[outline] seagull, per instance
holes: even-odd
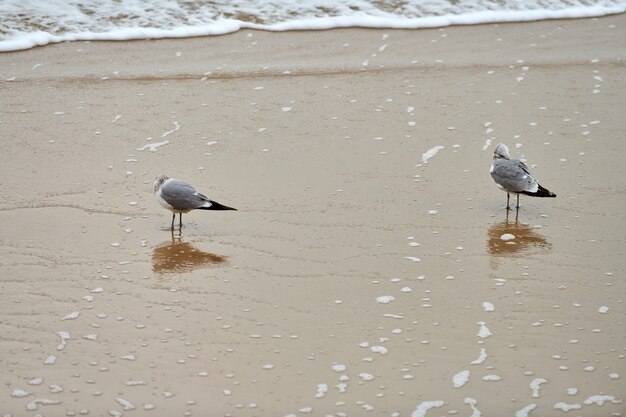
[[[495,147],[490,173],[498,188],[499,188],[507,193],[507,210],[510,209],[509,201],[511,193],[516,194],[517,198],[516,208],[519,209],[519,195],[523,194],[535,197],[556,197],[556,195],[540,185],[532,176],[528,167],[525,163],[517,159],[511,160],[508,147],[504,144],[500,143]]]
[[[192,186],[185,182],[171,178],[161,172],[156,178],[154,185],[154,193],[157,200],[163,207],[169,210],[173,213],[171,230],[174,230],[174,224],[176,213],[179,213],[179,230],[182,229],[182,214],[195,209],[210,210],[236,210],[235,208],[229,207],[212,200],[200,193]]]

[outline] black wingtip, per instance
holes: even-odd
[[[237,211],[237,209],[232,207],[226,206],[215,201],[210,200],[208,201],[212,204],[211,205],[210,207],[200,207],[200,209],[207,210],[218,210],[222,211],[229,210]]]
[[[529,192],[524,192],[522,193],[529,196],[538,197],[548,197],[553,198],[557,196],[556,194],[539,185],[537,191],[533,193]]]

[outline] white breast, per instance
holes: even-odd
[[[159,188],[155,194],[155,196],[160,205],[165,208],[173,212],[177,212],[174,208],[163,199],[162,194],[161,188]]]

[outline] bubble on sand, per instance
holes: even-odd
[[[26,405],[26,409],[29,411],[34,411],[38,409],[38,405],[56,405],[61,403],[62,402],[58,400],[42,399],[35,399]]]
[[[368,373],[360,373],[359,376],[363,381],[371,381],[375,378],[374,377],[372,374]]]
[[[338,372],[343,372],[347,369],[346,365],[342,364],[334,364],[332,367],[333,371]]]
[[[382,355],[386,355],[388,352],[387,348],[386,348],[382,346],[373,346],[369,349],[373,352],[378,353]]]
[[[57,359],[56,356],[51,355],[49,356],[48,356],[44,362],[45,365],[53,365],[55,364]]]
[[[484,339],[485,338],[492,336],[492,334],[490,330],[486,327],[485,322],[482,321],[477,323],[480,325],[479,333],[478,331],[477,336]]]
[[[470,406],[472,410],[472,415],[469,417],[481,417],[481,413],[476,406],[477,402],[477,400],[469,397],[464,398],[464,403]]]
[[[22,389],[17,388],[13,390],[10,395],[15,398],[22,398],[30,395],[32,394]]]
[[[468,382],[470,374],[470,370],[464,370],[454,375],[452,379],[454,388],[459,388],[466,384]]]
[[[376,300],[378,303],[387,304],[393,301],[395,301],[395,297],[387,295],[383,295],[376,298]]]
[[[563,402],[559,402],[554,404],[553,408],[556,410],[560,410],[566,412],[570,411],[571,410],[577,410],[582,408],[583,407],[579,404],[568,404]]]
[[[143,151],[147,149],[151,152],[157,152],[159,148],[166,145],[170,143],[168,140],[166,140],[161,142],[155,143],[150,143],[138,148],[135,149],[138,151]]]
[[[489,302],[483,302],[482,305],[484,309],[485,312],[491,312],[495,310],[495,308],[493,304]]]
[[[598,310],[598,312],[602,314],[606,314],[609,310],[609,307],[605,306],[601,306]]]
[[[444,146],[439,145],[430,149],[426,152],[422,154],[422,162],[424,163],[428,163],[428,160],[435,156],[440,150],[444,149]]]
[[[146,385],[146,382],[141,380],[131,380],[126,382],[126,386],[135,386]]]
[[[500,379],[502,378],[498,375],[492,374],[488,375],[483,376],[483,381],[493,382],[502,380]]]
[[[477,365],[481,364],[486,360],[487,356],[486,352],[486,348],[481,348],[480,350],[479,357],[475,360],[469,363],[472,365]]]
[[[315,398],[323,398],[326,394],[328,391],[328,385],[326,384],[318,384],[316,388],[316,393]]]
[[[534,410],[537,406],[536,404],[530,404],[515,413],[515,417],[528,417],[530,412]]]
[[[61,318],[61,320],[72,320],[77,318],[80,316],[80,312],[78,311],[74,311]]]
[[[529,385],[532,391],[532,398],[539,398],[539,395],[540,385],[547,382],[548,381],[542,378],[536,378],[531,381]]]
[[[124,411],[128,411],[132,410],[136,408],[131,402],[120,397],[116,397],[118,398],[115,398],[115,401],[123,407]]]
[[[621,403],[622,400],[616,400],[614,396],[608,395],[593,395],[584,400],[583,404],[588,405],[590,405],[595,404],[599,406],[603,406],[605,402],[611,402],[615,404]]]
[[[50,392],[53,393],[58,393],[63,392],[63,388],[59,385],[53,384],[55,385],[50,385]]]
[[[61,338],[60,342],[57,346],[57,350],[63,350],[67,344],[67,342],[70,338],[70,334],[67,332],[63,331],[56,332],[56,334]]]
[[[515,239],[515,235],[508,233],[504,233],[506,234],[502,234],[500,237],[501,240],[507,241]]]
[[[425,417],[429,409],[436,408],[443,406],[444,402],[440,400],[436,400],[434,401],[427,401],[420,403],[410,416],[413,417]]]

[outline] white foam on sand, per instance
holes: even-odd
[[[459,388],[466,384],[468,382],[470,375],[470,371],[468,370],[464,370],[454,375],[452,379],[454,388]]]
[[[487,327],[485,323],[486,322],[484,322],[482,321],[477,323],[480,325],[480,328],[477,334],[477,336],[483,339],[488,337],[492,336],[492,334],[490,330]]]
[[[326,384],[318,384],[316,388],[316,393],[315,397],[319,399],[324,397],[328,391],[328,385]]]
[[[64,331],[59,331],[55,333],[61,338],[60,342],[57,346],[57,350],[63,350],[67,344],[67,342],[70,338],[70,334],[68,332]]]
[[[476,406],[478,401],[474,399],[469,397],[464,398],[464,403],[470,406],[472,410],[472,415],[469,417],[481,417],[482,413],[481,412]]]
[[[547,382],[548,381],[542,378],[536,378],[531,381],[529,385],[531,389],[533,398],[539,398],[539,395],[540,385]]]
[[[413,417],[425,417],[427,412],[431,409],[440,407],[444,405],[444,402],[440,400],[437,400],[433,401],[427,401],[420,403],[410,416]]]
[[[445,148],[444,146],[439,145],[430,149],[424,153],[422,155],[422,162],[424,163],[428,163],[428,160],[435,156],[439,151]]]
[[[170,135],[179,130],[180,130],[180,124],[176,121],[174,121],[174,128],[171,130],[164,132],[161,136],[161,138],[165,138],[165,137]]]
[[[481,364],[485,361],[487,357],[486,348],[481,348],[480,350],[479,357],[475,360],[469,363],[472,365],[477,365]]]
[[[584,400],[583,404],[588,405],[597,404],[595,405],[601,406],[606,402],[611,402],[616,404],[622,402],[622,400],[616,400],[614,396],[608,395],[603,395],[597,394],[599,395],[594,395],[589,397],[585,400]]]
[[[563,402],[559,402],[554,404],[553,408],[556,410],[560,410],[566,412],[570,411],[571,410],[577,410],[582,408],[583,407],[579,404],[568,404]]]
[[[515,413],[515,417],[528,417],[530,412],[536,408],[537,408],[537,405],[535,404],[530,404],[523,408],[524,409],[519,410]]]
[[[74,311],[61,318],[61,320],[72,320],[77,318],[80,316],[80,312],[78,311]]]
[[[14,389],[10,395],[15,398],[22,398],[30,395],[32,394],[22,389],[17,388],[15,389]]]
[[[384,295],[376,298],[376,300],[378,303],[387,304],[393,301],[395,301],[395,297],[393,296],[388,295]]]
[[[128,411],[133,410],[136,408],[131,402],[120,397],[115,398],[115,399],[118,404],[123,407],[124,411]]]
[[[300,30],[321,30],[350,27],[412,29],[505,22],[515,22],[551,19],[592,17],[625,12],[626,6],[621,0],[604,0],[600,5],[578,0],[552,0],[548,2],[537,0],[519,2],[511,0],[458,2],[438,1],[429,3],[426,8],[421,0],[405,0],[401,6],[391,9],[379,6],[377,1],[359,1],[356,8],[354,0],[318,1],[279,0],[268,2],[253,0],[239,0],[235,2],[208,2],[165,0],[97,0],[37,2],[17,0],[0,1],[0,12],[5,28],[0,39],[0,51],[11,51],[30,48],[35,46],[70,41],[113,41],[222,35],[245,29],[277,31]],[[379,53],[386,49],[381,45]]]
[[[333,371],[338,372],[343,372],[347,369],[346,365],[340,364],[334,364],[332,367]]]
[[[164,140],[166,141],[155,143],[149,143],[135,150],[142,151],[147,149],[151,152],[155,152],[161,147],[170,143],[168,140]]]

